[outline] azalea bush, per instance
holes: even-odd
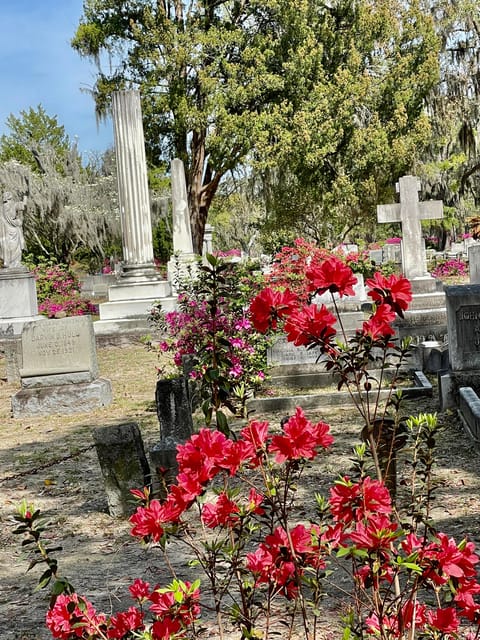
[[[431,272],[432,276],[436,278],[443,279],[455,277],[464,277],[468,275],[468,266],[465,261],[459,258],[450,258],[437,261],[435,266]]]
[[[42,541],[43,528],[39,512],[23,505],[17,517],[17,533],[25,535],[24,546],[36,549],[34,564],[47,565],[39,584],[52,583],[52,598],[46,621],[53,638],[64,640],[130,639],[159,640],[196,636],[199,631],[203,590],[212,598],[219,638],[224,637],[224,621],[227,616],[238,628],[241,638],[267,637],[280,603],[287,637],[296,632],[311,640],[322,623],[322,601],[324,592],[334,584],[336,566],[351,577],[343,622],[343,638],[381,638],[385,640],[423,638],[439,639],[477,637],[480,607],[475,598],[480,592],[475,570],[479,560],[471,541],[457,541],[436,530],[412,501],[411,518],[402,524],[385,485],[365,473],[363,446],[356,447],[356,477],[341,475],[326,496],[318,496],[316,515],[299,520],[294,506],[296,489],[306,466],[334,442],[328,425],[322,421],[313,424],[299,407],[278,432],[265,421],[250,421],[233,439],[216,430],[202,429],[177,449],[178,474],[163,502],[151,497],[147,489],[133,491],[142,504],[131,518],[132,534],[168,556],[172,541],[174,555],[182,542],[192,556],[192,569],[204,575],[206,583],[182,581],[175,574],[165,587],[137,578],[129,588],[134,604],[125,611],[112,614],[99,613],[90,601],[76,593],[68,581],[58,575],[57,564]],[[410,480],[413,494],[419,476],[431,486],[431,470],[423,453],[431,448],[438,425],[434,417],[423,415],[408,421],[410,442],[419,444]]]
[[[220,429],[228,430],[227,414],[245,416],[247,398],[263,383],[267,369],[266,351],[271,339],[254,331],[248,313],[248,301],[263,283],[262,275],[255,272],[255,265],[234,263],[208,254],[206,264],[199,266],[194,276],[179,281],[178,310],[164,313],[159,305],[152,308],[151,321],[166,337],[157,344],[160,351],[171,354],[180,375],[185,359],[189,357],[191,366],[190,379],[197,382],[197,389],[207,424],[214,420]]]
[[[50,318],[58,318],[97,313],[97,307],[82,295],[80,283],[76,275],[65,265],[55,263],[51,261],[42,261],[35,265],[29,264],[30,268],[35,277],[39,313]]]

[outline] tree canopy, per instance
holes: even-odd
[[[107,110],[111,91],[133,85],[141,89],[149,161],[153,164],[179,156],[186,166],[189,201],[195,245],[199,251],[210,204],[225,173],[246,162],[272,180],[277,199],[267,203],[277,222],[289,209],[294,219],[314,206],[319,224],[336,219],[335,232],[344,231],[347,217],[367,216],[380,192],[411,164],[418,148],[427,142],[429,129],[423,109],[424,98],[438,78],[438,44],[430,12],[421,8],[418,0],[356,0],[336,0],[327,4],[318,0],[256,0],[246,3],[235,0],[195,0],[187,4],[174,0],[85,0],[83,16],[71,44],[80,54],[100,61],[106,52],[115,63],[111,72],[100,67],[93,92],[99,112]],[[298,197],[302,192],[310,195],[307,203]],[[276,187],[288,187],[287,194]],[[285,200],[283,211],[278,199]]]

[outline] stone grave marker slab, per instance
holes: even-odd
[[[450,363],[453,371],[474,370],[480,370],[480,285],[454,285],[445,288],[446,297]]]
[[[42,376],[58,375],[82,372],[87,372],[87,376],[91,381],[98,376],[98,369],[92,320],[90,316],[77,316],[60,319],[46,320],[42,322],[30,322],[25,325],[22,334],[23,365],[20,372],[22,378]]]

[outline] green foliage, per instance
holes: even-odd
[[[40,154],[48,150],[55,154],[58,170],[63,171],[63,163],[69,155],[71,148],[71,144],[63,126],[59,124],[56,116],[52,117],[46,113],[42,105],[38,105],[36,110],[31,107],[28,111],[22,110],[19,116],[9,115],[6,122],[10,132],[9,136],[5,134],[0,137],[0,162],[6,162],[10,160],[14,160],[28,166],[36,173],[44,173],[45,171]]]
[[[87,0],[72,46],[81,54],[98,61],[102,54],[115,54],[121,62],[110,74],[99,71],[94,90],[98,110],[106,111],[112,90],[134,85],[142,90],[144,123],[149,163],[155,165],[176,155],[185,162],[194,245],[199,253],[209,207],[223,177],[243,163],[254,164],[257,172],[262,171],[268,212],[267,229],[291,227],[318,240],[340,239],[354,223],[371,219],[377,199],[391,189],[399,173],[411,167],[418,150],[429,140],[428,120],[422,112],[424,98],[438,77],[438,46],[429,10],[422,11],[416,3],[393,0],[381,3],[341,1],[330,5],[313,0],[241,3],[229,0],[219,3],[194,2],[165,5],[148,0],[124,0],[118,4],[107,0]]]

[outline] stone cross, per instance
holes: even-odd
[[[399,179],[397,190],[400,195],[400,203],[381,205],[377,205],[377,219],[379,223],[401,222],[402,228],[402,263],[404,276],[410,280],[428,276],[426,264],[426,256],[421,226],[421,220],[434,219],[439,219],[443,217],[443,201],[429,201],[419,202],[418,193],[421,187],[418,178],[414,176],[404,176]]]
[[[123,257],[122,276],[136,280],[147,278],[157,278],[154,262],[152,234],[146,159],[140,97],[139,91],[125,90],[112,93],[112,114],[113,118],[120,214],[122,231]]]
[[[187,195],[185,175],[183,162],[176,157],[171,164],[171,180],[172,198],[173,220],[173,249],[174,253],[189,254],[193,254],[193,245]]]

